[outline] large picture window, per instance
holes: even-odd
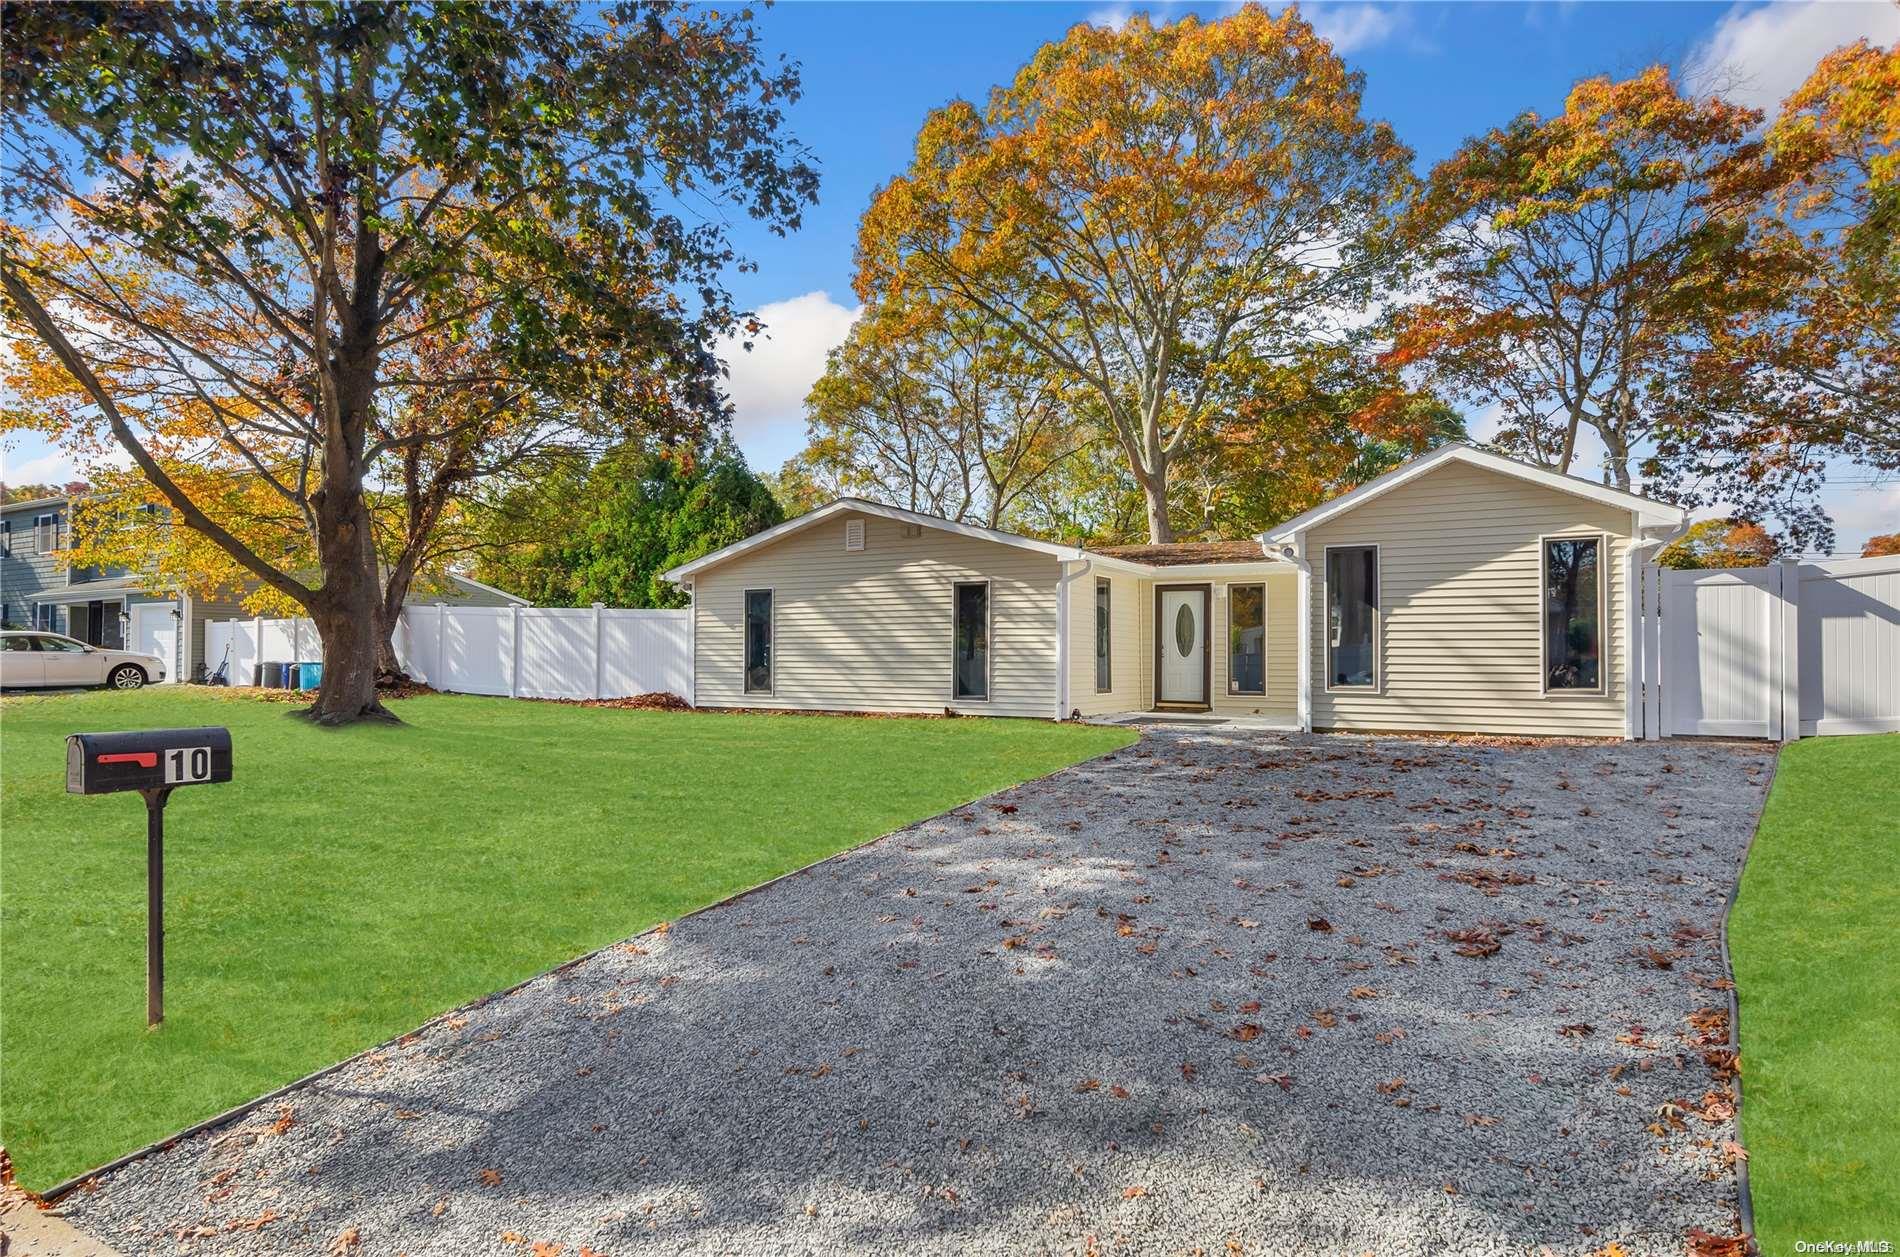
[[[1095,583],[1095,685],[1097,692],[1109,692],[1112,688],[1111,649],[1111,581],[1099,577]]]
[[[773,590],[746,590],[744,595],[744,689],[746,693],[771,694],[773,689]]]
[[[986,700],[989,696],[989,616],[987,583],[957,583],[954,588],[954,697],[959,700]]]
[[[1603,683],[1602,656],[1601,537],[1546,539],[1543,543],[1543,661],[1546,691],[1601,691]]]
[[[1237,695],[1264,695],[1266,686],[1265,665],[1265,584],[1230,586],[1228,604],[1228,692]]]
[[[1327,549],[1325,563],[1327,622],[1326,674],[1328,689],[1377,688],[1378,550],[1373,546],[1346,546]]]

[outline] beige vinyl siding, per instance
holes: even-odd
[[[1628,512],[1488,470],[1451,462],[1306,532],[1304,551],[1313,569],[1312,689],[1315,728],[1461,731],[1610,737],[1624,735],[1626,659],[1623,570],[1632,525]],[[1605,692],[1599,695],[1547,694],[1542,689],[1540,606],[1542,536],[1604,534],[1608,541],[1604,574]],[[1370,693],[1326,691],[1325,547],[1360,544],[1379,546],[1379,686]]]
[[[1298,573],[1282,564],[1262,574],[1235,575],[1215,581],[1213,610],[1212,712],[1228,716],[1298,716],[1297,665]],[[1230,667],[1227,645],[1231,601],[1228,590],[1231,584],[1266,584],[1266,695],[1236,695],[1227,693]]]
[[[1070,581],[1070,707],[1086,717],[1143,710],[1144,671],[1152,666],[1152,658],[1143,652],[1140,617],[1152,613],[1150,583],[1132,574],[1092,570]],[[1106,693],[1097,693],[1095,672],[1094,601],[1097,578],[1111,581],[1110,608],[1111,636],[1110,663],[1112,689]]]
[[[901,521],[855,513],[843,513],[699,573],[694,582],[696,701],[701,706],[938,713],[950,708],[972,715],[1055,716],[1058,561],[1053,556],[927,527],[909,538]],[[953,585],[971,580],[990,582],[990,697],[987,702],[952,700]],[[743,687],[743,591],[768,588],[774,591],[773,694],[747,694]],[[844,533],[853,520],[866,530],[862,552],[846,552]]]

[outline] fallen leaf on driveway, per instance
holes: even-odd
[[[360,1233],[357,1227],[351,1226],[338,1233],[332,1240],[327,1250],[329,1257],[349,1257],[357,1252],[360,1245]]]
[[[500,1186],[504,1180],[498,1169],[484,1168],[479,1171],[479,1177],[482,1183],[487,1186]]]
[[[1559,1027],[1558,1031],[1559,1035],[1567,1037],[1587,1037],[1593,1033],[1594,1027],[1587,1023],[1574,1023]]]
[[[1330,922],[1322,917],[1308,918],[1307,924],[1309,929],[1315,932],[1330,933],[1333,928]]]
[[[1137,1185],[1125,1188],[1123,1195],[1123,1199],[1132,1199],[1146,1196],[1150,1193],[1146,1187]]]
[[[1278,1085],[1284,1091],[1290,1091],[1292,1080],[1289,1074],[1266,1074],[1255,1075],[1254,1081],[1258,1083]]]

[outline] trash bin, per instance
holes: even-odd
[[[264,683],[264,673],[265,665],[260,661],[252,665],[250,685],[254,687],[262,687]]]
[[[299,687],[305,689],[315,689],[320,687],[322,678],[322,662],[305,661],[297,665]]]
[[[265,661],[262,665],[262,674],[261,685],[265,688],[283,688],[286,683],[286,664],[281,661]]]

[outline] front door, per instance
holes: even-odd
[[[1209,586],[1202,585],[1157,588],[1157,673],[1156,696],[1159,703],[1206,706],[1208,699],[1209,644],[1208,637]]]

